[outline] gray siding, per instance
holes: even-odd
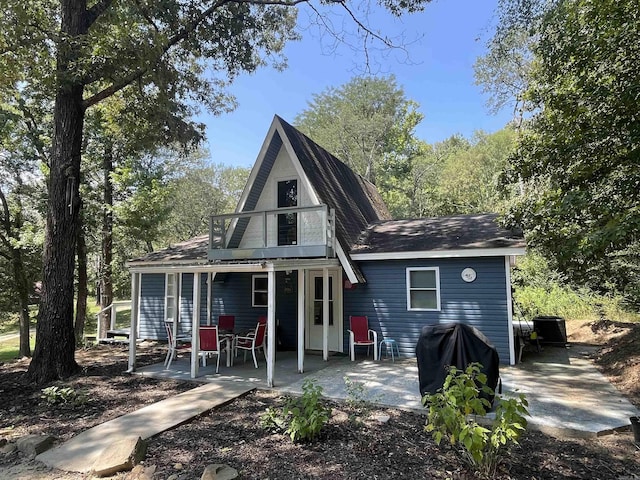
[[[393,338],[398,342],[401,356],[414,356],[416,344],[423,326],[437,323],[460,322],[477,327],[491,340],[498,351],[501,363],[509,363],[508,322],[505,268],[504,257],[485,257],[479,258],[418,260],[412,261],[378,261],[358,262],[367,280],[367,284],[359,285],[355,289],[344,291],[345,347],[348,352],[349,315],[368,315],[370,327],[377,331],[379,336]],[[407,311],[406,267],[439,267],[441,311]],[[465,283],[460,275],[465,267],[474,268],[478,275],[473,283]]]
[[[166,340],[166,333],[164,327],[165,283],[165,274],[141,274],[140,302],[139,331],[139,337],[143,339],[162,340]]]

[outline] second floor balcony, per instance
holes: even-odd
[[[272,210],[253,211],[214,216],[210,220],[209,247],[208,260],[241,260],[245,259],[334,257],[336,244],[335,231],[335,212],[326,205],[280,208]]]

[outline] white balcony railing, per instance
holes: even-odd
[[[208,258],[212,260],[217,259],[238,259],[316,257],[335,257],[335,212],[326,205],[317,206],[280,208],[275,210],[253,211],[223,215],[212,216],[210,222],[209,251]]]

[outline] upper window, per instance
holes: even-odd
[[[278,214],[278,245],[297,245],[297,213]],[[297,179],[281,181],[277,182],[277,208],[285,208],[298,206],[298,201]]]
[[[267,275],[252,275],[252,307],[268,307],[268,279]]]
[[[407,310],[432,311],[440,310],[439,267],[415,267],[413,268],[407,268],[406,272],[407,278]]]

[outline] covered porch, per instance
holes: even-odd
[[[189,277],[190,298],[181,297],[174,305],[175,311],[171,314],[189,328],[191,348],[188,360],[173,361],[167,375],[178,372],[179,376],[186,375],[192,380],[208,376],[209,366],[203,368],[199,363],[200,340],[199,331],[201,326],[215,324],[217,320],[216,311],[221,312],[219,305],[214,309],[213,300],[221,288],[214,280],[227,275],[258,275],[266,279],[265,306],[262,310],[267,318],[266,349],[266,363],[262,360],[261,368],[255,369],[251,360],[245,364],[236,361],[233,367],[227,367],[226,353],[221,353],[220,372],[226,372],[229,368],[238,372],[245,367],[250,367],[254,374],[259,374],[268,388],[274,386],[274,378],[282,376],[280,367],[276,375],[276,359],[279,363],[283,358],[277,348],[278,336],[278,323],[286,322],[295,334],[295,346],[282,367],[292,373],[303,373],[314,366],[318,359],[326,364],[332,352],[343,352],[341,291],[342,271],[339,261],[334,258],[315,259],[288,259],[245,261],[223,261],[162,265],[156,263],[131,265],[132,282],[131,336],[129,346],[129,371],[136,371],[136,341],[141,335],[140,322],[142,277],[146,274],[175,275],[179,288],[183,276]],[[286,275],[288,282],[286,300],[277,295],[276,275]],[[169,290],[165,289],[165,300],[164,315],[155,315],[151,321],[162,326],[168,318],[167,295]],[[286,319],[277,317],[278,302],[287,302],[289,307]],[[315,297],[319,287],[322,292],[338,292],[331,295],[322,295],[321,300]],[[257,320],[258,313],[252,313],[252,318],[244,323]],[[184,315],[189,312],[188,325]],[[222,311],[226,314],[234,314],[234,311]],[[309,350],[314,350],[314,355],[307,354]],[[178,321],[173,323],[176,330]]]

